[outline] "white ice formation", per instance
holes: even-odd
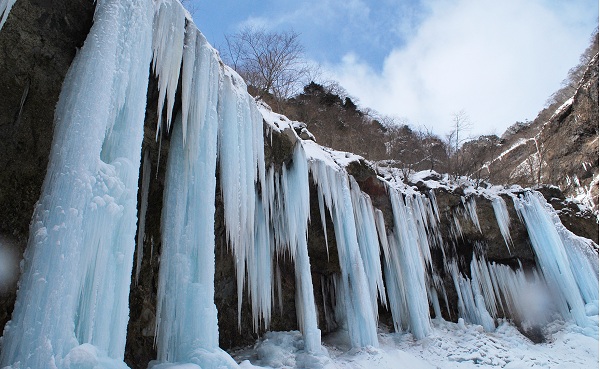
[[[16,0],[0,0],[0,31],[6,21],[10,11]]]
[[[153,9],[144,1],[98,0],[94,24],[84,45],[77,55],[66,77],[55,113],[55,134],[46,177],[30,228],[30,236],[13,316],[5,329],[2,342],[1,366],[12,365],[19,368],[67,368],[82,365],[78,360],[96,360],[101,367],[126,367],[123,361],[128,315],[129,293],[135,244],[138,181],[148,78],[148,66],[151,60],[152,24]],[[123,25],[128,25],[128,32],[122,32]]]
[[[474,196],[463,197],[461,210],[450,219],[452,237],[447,245],[440,229],[440,215],[434,191],[424,194],[383,180],[391,206],[391,224],[344,168],[358,157],[329,150],[295,135],[294,124],[247,95],[245,82],[222,62],[177,0],[98,0],[91,32],[68,72],[55,115],[56,130],[46,180],[34,216],[14,313],[3,334],[0,366],[10,368],[127,368],[123,361],[128,315],[128,299],[136,243],[137,197],[145,107],[150,63],[159,83],[157,136],[171,132],[163,203],[161,259],[158,286],[156,329],[157,358],[152,368],[196,367],[213,368],[238,366],[219,346],[217,312],[214,300],[215,248],[215,201],[222,201],[226,239],[234,258],[238,292],[238,318],[246,289],[255,331],[268,330],[276,301],[281,304],[280,259],[289,258],[295,267],[296,311],[305,352],[321,354],[321,337],[309,253],[308,222],[320,223],[325,233],[324,249],[336,248],[340,272],[320,280],[326,327],[342,326],[354,347],[378,346],[377,325],[380,306],[390,309],[396,331],[409,331],[419,340],[431,332],[430,309],[441,319],[440,296],[450,314],[450,304],[440,272],[449,275],[457,292],[459,317],[494,331],[496,318],[506,316],[535,325],[538,316],[530,307],[550,300],[564,319],[573,320],[592,335],[597,332],[587,315],[598,310],[598,260],[592,244],[567,232],[555,213],[538,194],[528,191],[507,192],[527,227],[539,266],[534,269],[489,262],[475,250],[467,268],[452,253],[463,240],[464,221],[482,232]],[[277,131],[293,138],[293,154],[280,168],[265,166],[264,136]],[[135,282],[140,274],[151,168],[143,164]],[[508,247],[512,247],[507,206],[496,193],[490,195],[499,229]],[[316,193],[320,219],[310,219],[311,187]],[[442,257],[445,271],[436,270],[433,255]],[[536,304],[521,298],[541,290]],[[334,237],[328,239],[328,224],[332,224]],[[181,106],[175,98],[180,84]],[[10,5],[2,0],[5,16]]]

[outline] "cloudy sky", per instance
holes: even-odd
[[[382,113],[407,119],[414,127],[426,127],[441,135],[449,131],[453,114],[464,109],[473,124],[472,135],[495,133],[500,135],[512,123],[534,118],[550,95],[559,88],[569,69],[577,64],[581,53],[589,43],[590,35],[598,24],[598,0],[306,0],[302,1],[280,0],[190,0],[196,24],[216,48],[224,44],[223,34],[235,32],[248,25],[274,30],[292,30],[299,32],[308,58],[321,64],[327,79],[335,79],[364,107],[369,107]]]

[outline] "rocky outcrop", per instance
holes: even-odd
[[[518,184],[525,186],[534,186],[542,184],[550,184],[559,187],[567,197],[576,198],[598,211],[598,107],[599,103],[598,78],[598,53],[589,62],[573,96],[552,112],[544,110],[532,123],[517,123],[508,129],[501,139],[496,138],[494,145],[487,145],[487,138],[484,137],[485,151],[477,151],[476,157],[486,157],[480,164],[485,164],[481,172],[484,176],[488,176],[493,183]],[[473,150],[482,139],[465,146]]]

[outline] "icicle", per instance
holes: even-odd
[[[493,207],[495,216],[500,230],[509,252],[510,254],[510,247],[513,243],[510,233],[509,227],[510,225],[510,220],[506,204],[503,198],[499,196],[492,198],[491,202]]]
[[[396,329],[410,329],[414,336],[419,339],[428,335],[431,329],[430,325],[425,268],[431,259],[426,232],[422,219],[417,220],[423,215],[418,206],[419,202],[409,198],[405,201],[397,191],[390,189],[390,196],[394,218],[394,231],[388,238],[388,249],[384,248],[386,281],[388,296]]]
[[[322,226],[324,233],[325,243],[327,254],[328,260],[329,262],[329,250],[328,239],[326,221],[325,210],[324,201],[322,196],[318,196],[318,201],[321,220]]]
[[[185,92],[182,97],[186,111],[185,118],[179,112],[174,124],[167,167],[167,173],[163,203],[162,246],[158,293],[157,320],[157,358],[159,362],[180,363],[193,363],[205,368],[238,367],[232,358],[218,347],[218,335],[217,312],[214,302],[214,220],[218,138],[224,123],[223,116],[216,109],[224,98],[226,85],[221,84],[223,71],[215,51],[195,28],[188,27],[185,39],[186,45],[182,78]],[[175,45],[163,45],[174,38],[177,46],[181,30],[174,25],[182,25],[185,19],[182,7],[173,14],[168,14],[168,7],[161,6],[154,21],[159,25],[154,29],[159,40],[155,44],[155,61],[171,80],[166,81],[164,87],[176,86],[179,71],[172,70],[181,63],[181,51],[174,50],[174,60],[157,60],[156,55],[162,55]]]
[[[214,303],[214,274],[215,268],[214,241],[214,225],[218,119],[213,113],[198,117],[203,121],[191,120],[192,125],[199,125],[203,128],[194,131],[200,136],[200,145],[196,160],[189,158],[189,146],[184,147],[181,132],[181,114],[175,119],[167,170],[163,214],[163,237],[158,292],[157,321],[157,358],[159,362],[182,363],[195,363],[204,368],[237,367],[230,356],[218,347],[217,309]],[[218,80],[210,81],[210,94],[196,97],[216,104]],[[215,59],[207,68],[218,69],[218,63]],[[203,80],[194,80],[196,84],[207,83]]]
[[[477,209],[476,202],[475,198],[472,196],[467,199],[464,198],[466,197],[461,197],[462,202],[466,213],[469,217],[475,226],[476,226],[480,233],[482,233],[477,213]]]
[[[177,89],[181,67],[184,46],[185,24],[186,19],[185,14],[185,10],[179,1],[171,0],[163,0],[156,3],[158,8],[155,13],[154,20],[154,32],[152,44],[153,54],[152,66],[155,73],[158,77],[159,87],[158,85],[159,93],[157,115],[158,113],[157,134],[157,139],[160,132],[165,99],[167,103],[167,127],[166,132],[170,130],[171,122],[175,100],[175,94]]]
[[[145,235],[145,222],[148,203],[148,194],[150,182],[151,166],[148,152],[147,150],[144,154],[142,169],[142,184],[141,191],[140,216],[138,222],[136,257],[135,282],[137,286],[143,258],[143,246]]]
[[[543,272],[545,278],[553,289],[558,290],[563,299],[560,307],[563,317],[567,318],[572,317],[579,326],[586,327],[598,326],[586,317],[585,303],[590,303],[598,305],[598,255],[592,251],[589,243],[571,234],[565,230],[554,210],[546,202],[542,195],[536,192],[527,192],[519,197],[513,197],[515,208],[523,218],[539,264]]]
[[[263,211],[263,223],[267,222],[268,211],[256,209],[256,196],[266,199],[262,120],[253,99],[247,94],[245,82],[233,71],[225,67],[222,90],[220,95],[219,114],[220,125],[219,136],[219,158],[221,185],[223,198],[227,240],[231,246],[235,257],[238,292],[238,318],[241,323],[241,305],[243,294],[247,261],[255,246],[255,233],[256,211]],[[248,281],[256,281],[258,276],[250,275]],[[256,193],[257,183],[263,194]],[[252,314],[259,314],[256,310]],[[247,270],[251,273],[255,270]]]
[[[47,174],[31,225],[30,236],[13,316],[4,331],[1,365],[25,368],[69,367],[72,359],[85,352],[96,357],[97,368],[127,368],[123,361],[128,315],[129,291],[135,245],[137,194],[148,72],[151,55],[152,5],[145,1],[107,0],[98,2],[90,33],[67,73],[55,114],[55,132]]]
[[[0,0],[0,18],[1,16],[0,23],[0,31],[7,19],[9,13],[16,0]]]
[[[299,322],[305,343],[305,350],[312,353],[321,352],[321,337],[317,322],[317,317],[308,252],[307,238],[308,232],[307,226],[310,215],[310,206],[308,172],[307,160],[301,144],[297,143],[293,153],[292,168],[284,164],[282,176],[282,190],[280,194],[283,198],[284,208],[283,218],[286,226],[285,232],[288,238],[288,245],[278,245],[278,248],[288,247],[290,254],[294,255],[296,280],[296,303]]]
[[[438,222],[440,221],[439,214],[439,209],[437,203],[437,199],[435,193],[435,192],[432,188],[429,192],[429,196],[433,211]]]
[[[357,213],[353,207],[348,175],[343,171],[328,165],[322,161],[313,159],[310,163],[312,176],[318,187],[319,195],[323,197],[325,204],[328,208],[333,221],[340,265],[342,271],[341,286],[342,301],[346,309],[347,326],[352,345],[356,347],[363,347],[369,345],[378,346],[376,327],[377,317],[376,313],[373,309],[374,304],[370,299],[371,294],[357,235],[357,228],[354,214]],[[372,222],[373,229],[369,230],[371,237],[376,237],[376,231],[374,222]]]
[[[373,207],[370,198],[361,191],[355,180],[351,176],[350,180],[352,201],[357,231],[357,235],[359,248],[364,265],[365,272],[370,290],[370,299],[373,305],[373,310],[377,316],[378,308],[378,297],[383,305],[387,305],[386,297],[381,267],[378,234]]]
[[[460,274],[456,261],[452,261],[448,266],[453,279],[456,291],[459,299],[458,304],[459,316],[471,323],[482,325],[486,331],[491,332],[495,330],[495,324],[493,319],[490,315],[486,308],[485,302],[479,285],[477,279],[469,280]]]

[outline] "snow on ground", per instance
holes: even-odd
[[[525,337],[510,323],[502,320],[494,332],[488,333],[479,325],[464,324],[462,320],[456,323],[436,319],[432,321],[433,329],[429,337],[416,341],[411,334],[387,332],[385,328],[380,327],[379,338],[380,348],[370,347],[359,349],[349,347],[348,340],[342,332],[324,335],[323,340],[324,351],[322,355],[309,355],[303,352],[302,335],[298,332],[269,332],[253,348],[237,351],[232,354],[243,369],[267,368],[292,368],[365,369],[369,368],[386,369],[406,368],[415,369],[471,369],[494,368],[515,369],[519,368],[550,369],[590,369],[599,367],[599,347],[597,338],[589,337],[581,333],[581,328],[569,323],[555,322],[546,327],[546,334],[549,339],[549,343],[535,344]]]

